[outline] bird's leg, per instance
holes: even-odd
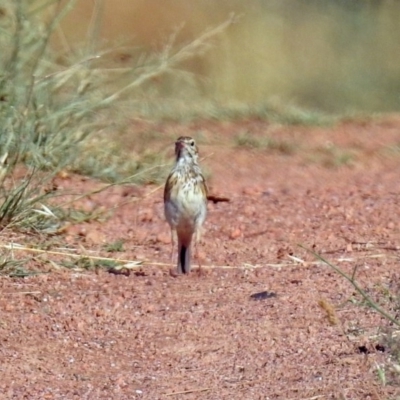
[[[175,233],[174,229],[171,229],[171,257],[170,255],[171,260],[171,264],[174,264],[174,255],[175,239]]]
[[[198,271],[199,275],[202,275],[203,273],[201,262],[198,251],[198,244],[200,241],[201,235],[200,228],[198,228],[195,233],[194,247],[195,258],[196,258],[198,265]]]

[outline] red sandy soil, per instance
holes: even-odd
[[[163,141],[155,148],[173,147],[172,138],[183,134],[197,136],[212,193],[231,200],[210,205],[199,255],[203,266],[201,273],[195,270],[188,276],[176,276],[171,271],[169,229],[163,217],[162,187],[116,186],[77,202],[83,210],[106,210],[107,218],[66,226],[62,234],[50,238],[38,235],[17,236],[18,243],[32,247],[47,244],[49,250],[63,252],[69,247],[79,254],[145,262],[136,268],[119,271],[98,267],[86,270],[77,261],[75,270],[61,267],[67,256],[15,251],[15,258],[28,257],[27,267],[47,273],[24,278],[2,278],[0,304],[2,312],[0,323],[0,399],[371,399],[395,399],[400,393],[400,375],[389,372],[391,349],[380,334],[382,329],[390,329],[390,323],[365,304],[350,283],[298,245],[315,250],[350,274],[356,266],[356,278],[369,295],[395,314],[387,292],[399,293],[399,237],[400,118],[395,116],[378,121],[351,121],[327,128],[281,127],[258,121],[236,123],[134,124],[133,130],[162,132]],[[57,179],[58,191],[74,188],[76,194],[102,187],[104,183],[65,173]],[[244,132],[260,137],[267,135],[282,145],[249,149],[235,145],[234,137]],[[108,253],[104,245],[123,239],[123,251]],[[377,366],[386,370],[386,386],[378,378]],[[15,234],[3,232],[1,241],[8,244]]]

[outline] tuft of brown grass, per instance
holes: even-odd
[[[318,304],[326,313],[327,318],[330,324],[333,325],[337,325],[339,324],[339,320],[334,306],[326,299],[319,299]]]

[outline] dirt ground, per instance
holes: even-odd
[[[378,334],[391,325],[364,303],[351,284],[298,245],[315,250],[350,274],[356,266],[356,278],[368,294],[395,314],[388,292],[399,292],[399,237],[400,117],[392,116],[382,120],[343,122],[334,127],[313,128],[276,126],[258,120],[235,123],[200,122],[187,125],[133,123],[133,130],[156,130],[166,137],[156,146],[173,149],[173,138],[183,134],[197,137],[212,194],[228,198],[229,202],[211,203],[200,248],[202,271],[176,277],[171,271],[169,229],[163,217],[162,186],[117,186],[79,201],[79,207],[87,211],[106,210],[108,218],[79,223],[66,227],[61,235],[51,238],[33,235],[18,238],[21,244],[62,253],[70,251],[83,255],[146,261],[138,267],[119,271],[102,268],[80,269],[80,263],[63,255],[15,251],[15,257],[34,257],[27,262],[30,267],[44,273],[27,278],[1,278],[0,362],[0,399],[353,399],[396,399],[400,394],[400,379],[389,372],[390,349]],[[66,173],[57,180],[58,190],[71,190],[81,193],[101,187],[103,183]],[[253,138],[253,148],[239,144],[237,137],[245,134]],[[77,264],[75,270],[59,267],[65,258]],[[115,244],[119,239],[124,243],[112,253],[106,245]],[[378,368],[386,370],[386,385],[378,377]],[[3,232],[1,239],[4,245],[12,239],[11,233]],[[267,146],[261,139],[266,136],[272,139]]]

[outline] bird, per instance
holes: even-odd
[[[198,162],[199,153],[198,148],[194,139],[188,136],[180,136],[175,143],[175,164],[168,177],[164,189],[164,211],[166,219],[171,228],[172,258],[174,250],[174,237],[176,234],[178,241],[178,251],[177,274],[188,274],[191,269],[191,253],[193,238],[194,237],[196,256],[197,254],[197,243],[200,238],[201,228],[206,218],[207,212],[207,200],[208,190],[206,182]]]

